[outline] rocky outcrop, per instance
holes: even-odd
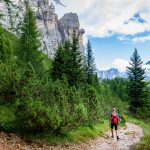
[[[49,57],[53,58],[56,50],[59,44],[64,41],[67,40],[71,40],[72,34],[74,30],[79,39],[79,45],[81,52],[84,52],[83,39],[84,29],[80,29],[79,19],[76,13],[69,13],[65,14],[62,18],[58,19],[58,15],[55,12],[55,7],[53,3],[52,2],[51,4],[49,0],[30,0],[30,3],[36,15],[37,21],[37,27],[41,34],[41,40],[43,49],[43,53],[47,54]],[[1,18],[0,20],[0,24],[6,29],[19,36],[20,32],[20,27],[25,10],[25,7],[24,0],[12,0],[12,3],[8,4],[1,1],[0,4],[0,10],[2,10],[3,14],[2,20]]]
[[[2,16],[0,20],[0,24],[6,29],[16,35],[19,35],[19,31],[21,24],[23,16],[25,9],[24,1],[22,0],[12,0],[12,3],[7,3],[3,1],[0,1],[0,10],[1,10],[0,12]]]
[[[40,0],[38,2],[37,20],[37,25],[39,30],[42,34],[43,52],[49,56],[49,57],[53,57],[55,53],[55,51],[59,44],[60,43],[62,42],[62,38],[60,33],[58,29],[58,17],[56,13],[55,12],[55,7],[52,2],[49,7],[49,2],[45,0],[46,1]]]
[[[72,38],[73,31],[75,31],[77,36],[78,36],[79,40],[79,45],[81,52],[85,53],[84,52],[83,40],[82,38],[85,31],[83,30],[85,29],[80,29],[79,19],[76,13],[66,13],[58,22],[58,28],[62,36],[62,40],[64,41],[67,40],[71,40]]]

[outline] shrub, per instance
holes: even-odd
[[[51,107],[44,104],[42,100],[36,99],[32,100],[34,99],[31,98],[23,102],[19,100],[16,103],[16,105],[17,109],[16,114],[18,121],[18,123],[22,129],[29,131],[39,131],[41,132],[50,130],[53,131],[58,130],[56,129],[60,128],[61,118],[59,114],[59,110],[57,106],[54,106],[52,109]]]
[[[86,122],[88,118],[87,108],[83,105],[85,104],[80,103],[79,104],[75,104],[74,108],[75,106],[74,110],[76,111],[74,113],[75,117],[74,115],[75,120],[74,118],[75,122],[79,123],[77,124],[82,124]]]
[[[16,122],[15,112],[15,108],[16,107],[7,105],[3,106],[5,105],[2,106],[1,104],[0,109],[0,129],[1,129],[7,132],[14,131],[16,127],[15,120]]]
[[[14,64],[8,64],[0,62],[0,95],[1,103],[8,103],[13,102],[16,98],[17,93],[18,89],[18,85],[20,78],[21,74],[20,73],[20,69]]]

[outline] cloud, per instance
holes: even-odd
[[[75,12],[79,14],[80,22],[82,27],[86,29],[86,35],[89,35],[93,37],[106,37],[111,36],[115,34],[124,35],[135,35],[139,33],[142,33],[146,31],[150,31],[150,0],[97,0],[83,0],[79,2],[80,1],[74,0],[63,0],[64,4],[67,5],[67,8],[63,8],[60,6],[58,6],[59,17],[60,16],[66,12]]]
[[[134,42],[142,42],[143,43],[147,41],[150,41],[150,35],[146,35],[148,36],[138,37],[136,37],[131,40]]]
[[[114,60],[113,60],[112,64],[109,66],[104,66],[99,69],[100,70],[108,70],[112,68],[114,68],[118,69],[119,72],[126,72],[127,70],[127,66],[132,66],[129,64],[130,60],[129,61],[124,59],[119,58]],[[143,62],[142,68],[145,69],[147,70],[145,71],[150,71],[150,65],[144,64]]]
[[[113,68],[117,68],[120,72],[125,72],[126,71],[126,67],[129,66],[129,62],[127,60],[121,59],[115,59],[112,64],[112,65]]]
[[[122,35],[123,36],[119,36],[116,38],[120,41],[128,41],[130,39],[126,36]]]

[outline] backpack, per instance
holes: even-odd
[[[118,125],[118,115],[116,113],[112,113],[111,116],[111,123],[116,125],[117,123]]]

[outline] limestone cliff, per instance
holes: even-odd
[[[84,33],[84,29],[80,29],[79,19],[76,13],[69,13],[65,14],[62,18],[58,19],[58,15],[55,12],[55,7],[53,3],[48,0],[30,0],[31,5],[35,13],[37,20],[37,26],[42,36],[41,39],[43,50],[43,52],[49,56],[49,57],[53,58],[53,57],[55,53],[56,49],[60,43],[66,40],[71,40],[72,35],[74,29],[79,39],[79,45],[81,52],[84,52],[84,49],[82,37]],[[0,20],[0,24],[6,29],[19,36],[20,32],[20,28],[23,16],[25,11],[25,7],[24,0],[12,0],[12,3],[8,4],[4,2],[0,1],[0,9],[2,13],[3,17]]]
[[[23,0],[12,0],[12,3],[7,3],[3,1],[0,1],[0,12],[2,16],[0,20],[0,24],[6,29],[17,35],[19,34],[19,29],[22,21],[23,15],[24,10],[25,12],[25,6]]]
[[[58,22],[58,28],[60,32],[62,37],[62,41],[69,40],[71,40],[74,29],[75,30],[77,37],[78,35],[79,41],[79,45],[81,52],[85,53],[84,52],[83,38],[82,40],[82,38],[85,31],[83,30],[85,29],[80,29],[79,19],[76,13],[66,13]]]

